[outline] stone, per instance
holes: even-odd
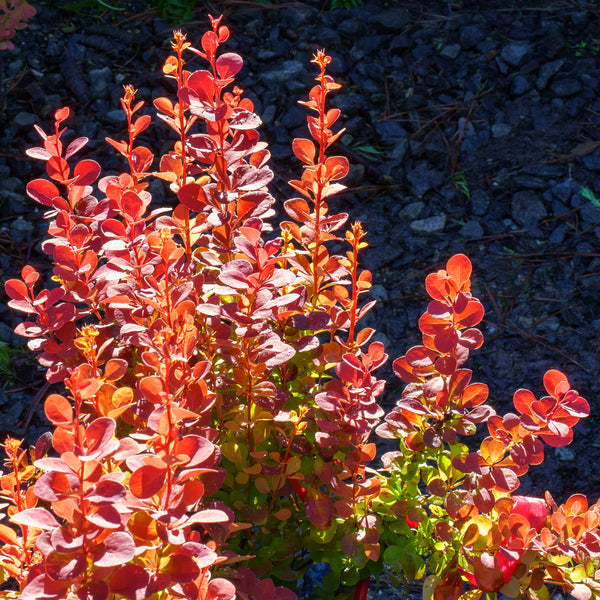
[[[512,88],[512,94],[516,96],[522,95],[531,89],[531,85],[529,81],[525,76],[521,75],[517,75],[513,81]]]
[[[442,47],[440,51],[441,56],[448,59],[453,60],[460,54],[462,48],[460,44],[450,44]]]
[[[567,59],[557,59],[557,60],[543,64],[540,68],[537,80],[536,81],[536,88],[541,91],[543,89],[547,86],[549,79],[559,72],[560,68],[563,66]]]
[[[403,207],[398,214],[398,216],[404,219],[412,221],[416,220],[420,215],[422,211],[425,206],[425,203],[421,201],[415,201],[417,202],[412,202]]]
[[[460,28],[459,39],[460,45],[465,49],[470,49],[474,47],[485,39],[485,35],[477,25],[466,25]]]
[[[511,126],[505,123],[497,123],[492,125],[491,130],[493,138],[498,138],[505,137],[509,135],[511,131]]]
[[[460,235],[465,238],[470,239],[478,238],[484,236],[484,231],[480,223],[476,220],[470,220],[463,225],[460,230]]]
[[[477,216],[481,216],[485,215],[489,207],[490,201],[488,195],[481,189],[475,189],[471,194],[470,200],[472,209],[472,213]]]
[[[410,225],[410,227],[413,231],[421,233],[433,233],[441,231],[444,229],[446,222],[446,215],[437,215],[423,219],[413,221]]]
[[[581,89],[581,83],[577,79],[569,78],[557,80],[551,84],[551,88],[554,93],[558,96],[563,97],[569,96],[579,92]]]
[[[285,60],[275,68],[263,72],[262,77],[269,82],[274,83],[284,83],[302,74],[305,70],[304,64],[295,60]]]
[[[417,198],[421,198],[428,190],[439,187],[443,183],[444,177],[444,173],[430,169],[429,169],[426,163],[420,163],[416,168],[408,172],[407,177],[411,185],[412,191]]]
[[[598,149],[593,152],[583,157],[582,161],[586,168],[596,171],[600,171],[600,149]]]
[[[32,127],[38,120],[38,117],[34,114],[24,111],[20,111],[22,112],[17,113],[14,118],[14,122],[18,127],[23,129]]]
[[[512,66],[518,66],[532,53],[532,46],[528,42],[520,41],[516,41],[510,43],[503,47],[500,53],[501,58],[507,63]]]
[[[390,8],[375,12],[368,20],[370,24],[377,26],[381,30],[385,32],[397,32],[412,22],[412,18],[409,11],[401,8]]]
[[[547,213],[543,203],[537,194],[527,190],[514,193],[511,203],[511,214],[514,221],[520,225],[528,228],[536,226],[539,220],[547,216]]]

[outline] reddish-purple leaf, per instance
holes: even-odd
[[[86,561],[84,557],[75,553],[64,553],[53,551],[46,558],[44,562],[46,572],[54,581],[68,581],[77,578],[83,571],[86,565]]]
[[[104,542],[94,547],[94,565],[101,567],[112,567],[122,565],[132,559],[135,555],[135,546],[132,538],[129,534],[122,532],[114,532],[108,535]]]
[[[179,201],[186,207],[196,212],[202,212],[208,204],[208,200],[202,186],[196,183],[189,183],[180,188],[177,194]]]
[[[79,137],[72,141],[68,146],[65,153],[65,159],[67,160],[86,145],[89,140],[85,137]]]
[[[217,58],[216,65],[216,69],[220,78],[225,79],[235,76],[241,69],[243,65],[243,60],[238,54],[232,53],[224,53]]]
[[[118,440],[112,440],[116,427],[116,423],[113,418],[105,417],[99,417],[90,423],[86,430],[85,436],[87,447],[87,456],[94,455],[97,457],[104,456],[118,447]]]
[[[205,600],[235,600],[236,596],[236,589],[233,583],[227,580],[220,578],[215,578],[209,582]]]
[[[38,528],[44,530],[49,530],[59,526],[59,524],[53,515],[47,510],[43,508],[31,508],[19,512],[12,516],[11,520],[15,523]]]
[[[27,183],[26,190],[27,194],[35,201],[45,206],[53,206],[53,199],[60,195],[58,188],[50,181],[42,179],[37,179]]]
[[[111,593],[119,595],[124,597],[128,600],[142,600],[148,597],[146,590],[150,581],[150,577],[147,571],[137,564],[130,563],[124,565],[113,573],[109,580]]]
[[[233,110],[233,114],[229,122],[230,128],[236,130],[251,129],[255,129],[261,125],[262,121],[256,114],[238,107]]]
[[[104,506],[99,506],[97,510],[86,515],[87,520],[102,529],[115,529],[121,527],[121,514],[111,505],[102,505]]]
[[[101,167],[96,161],[90,160],[81,160],[75,167],[73,176],[77,178],[77,185],[85,186],[93,184],[97,179],[101,172]]]
[[[170,576],[171,580],[177,583],[184,583],[193,581],[200,573],[199,567],[191,556],[183,554],[175,554],[170,557],[168,562],[165,566],[163,572]]]

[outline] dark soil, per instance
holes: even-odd
[[[271,146],[276,177],[272,192],[282,201],[293,194],[285,182],[299,173],[290,148],[292,137],[305,135],[305,110],[295,102],[306,95],[314,76],[310,60],[315,50],[324,46],[333,57],[332,73],[344,86],[332,102],[341,109],[347,132],[337,150],[351,160],[349,188],[335,204],[365,225],[371,245],[363,262],[373,273],[373,294],[380,302],[367,323],[375,327],[393,359],[420,341],[416,321],[427,305],[424,277],[458,251],[467,254],[474,264],[474,291],[488,311],[482,327],[487,342],[469,360],[475,379],[490,385],[490,401],[500,414],[512,409],[512,393],[521,386],[543,394],[542,376],[549,367],[564,370],[572,384],[590,403],[592,416],[577,426],[572,446],[547,450],[547,459],[522,482],[521,493],[540,494],[548,488],[558,501],[578,491],[597,499],[599,486],[600,420],[598,361],[600,325],[600,201],[600,99],[600,8],[587,1],[405,2],[401,0],[373,1],[351,10],[321,10],[318,1],[275,5],[246,2],[216,2],[195,12],[198,20],[181,25],[194,43],[209,26],[205,12],[222,13],[233,34],[227,49],[239,52],[246,62],[239,85],[247,90],[263,120],[262,136]],[[55,109],[68,104],[75,116],[68,122],[74,133],[91,138],[88,150],[109,173],[125,167],[103,141],[105,136],[118,137],[124,122],[118,103],[123,83],[132,83],[146,103],[170,90],[159,69],[169,51],[171,27],[139,1],[122,13],[94,10],[78,14],[61,9],[67,2],[34,3],[39,13],[16,38],[16,50],[2,52],[4,89],[0,152],[0,281],[13,277],[29,262],[50,278],[49,259],[39,250],[45,229],[41,210],[24,195],[26,182],[43,174],[43,164],[25,156],[25,149],[39,142],[32,123],[48,129]],[[49,391],[41,371],[12,331],[18,319],[0,291],[0,431],[34,440],[46,430],[41,401]],[[158,125],[143,139],[157,154],[164,150],[166,129]],[[402,387],[391,375],[391,362],[382,374],[390,379],[384,406],[391,408]],[[152,188],[159,203],[166,192],[159,182]]]

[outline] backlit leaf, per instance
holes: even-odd
[[[216,69],[220,78],[225,79],[235,76],[241,69],[243,65],[243,60],[237,53],[224,53],[217,58],[216,65]]]
[[[101,567],[115,567],[129,562],[135,555],[135,546],[133,540],[129,534],[122,532],[114,532],[108,535],[104,541],[98,545],[94,546],[94,565]]]
[[[152,465],[144,465],[132,473],[129,482],[129,486],[133,495],[140,499],[150,498],[159,492],[165,484],[166,469],[161,469]]]

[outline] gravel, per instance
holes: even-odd
[[[277,178],[275,192],[282,201],[293,194],[284,182],[298,175],[298,166],[289,149],[292,137],[306,135],[299,101],[315,81],[311,55],[322,46],[333,56],[332,71],[343,86],[331,102],[342,110],[346,132],[333,151],[347,155],[352,165],[351,188],[331,201],[332,209],[346,211],[365,226],[370,244],[362,263],[372,271],[380,300],[372,316],[393,360],[419,341],[416,321],[427,305],[423,279],[456,252],[466,253],[474,264],[474,291],[488,311],[482,327],[487,342],[469,360],[475,379],[489,384],[491,401],[500,414],[512,409],[512,393],[521,386],[543,394],[542,375],[548,368],[560,368],[591,405],[592,416],[578,425],[569,451],[548,451],[546,461],[524,478],[520,494],[541,494],[547,487],[560,502],[576,491],[598,498],[600,449],[598,356],[600,327],[599,260],[600,210],[594,201],[600,192],[600,100],[600,58],[593,37],[600,27],[600,12],[590,2],[530,2],[524,11],[519,0],[395,2],[370,1],[355,9],[322,10],[316,0],[281,5],[214,2],[213,14],[224,11],[233,36],[225,49],[240,53],[246,62],[239,82],[265,117],[261,135],[271,146]],[[27,29],[17,33],[14,50],[3,52],[5,94],[0,141],[0,281],[15,276],[24,264],[32,263],[49,275],[46,257],[38,250],[45,228],[40,207],[23,202],[26,181],[42,174],[42,164],[25,157],[24,150],[38,142],[32,123],[48,128],[55,108],[68,104],[75,112],[68,125],[78,134],[98,140],[89,146],[108,172],[124,166],[101,140],[117,136],[124,122],[118,101],[124,83],[132,83],[147,104],[170,87],[160,74],[160,65],[169,52],[170,27],[136,1],[126,13],[67,13],[45,3]],[[11,331],[17,321],[0,292],[0,340],[12,347],[12,379],[7,375],[0,398],[4,431],[34,439],[46,428],[40,405],[32,402],[44,379]],[[402,386],[391,374],[391,362],[381,371],[389,380],[384,406],[391,408]],[[195,43],[208,25],[201,8],[195,21],[182,27]],[[144,141],[160,153],[166,130],[157,125]],[[595,195],[593,200],[578,193],[585,187]]]

